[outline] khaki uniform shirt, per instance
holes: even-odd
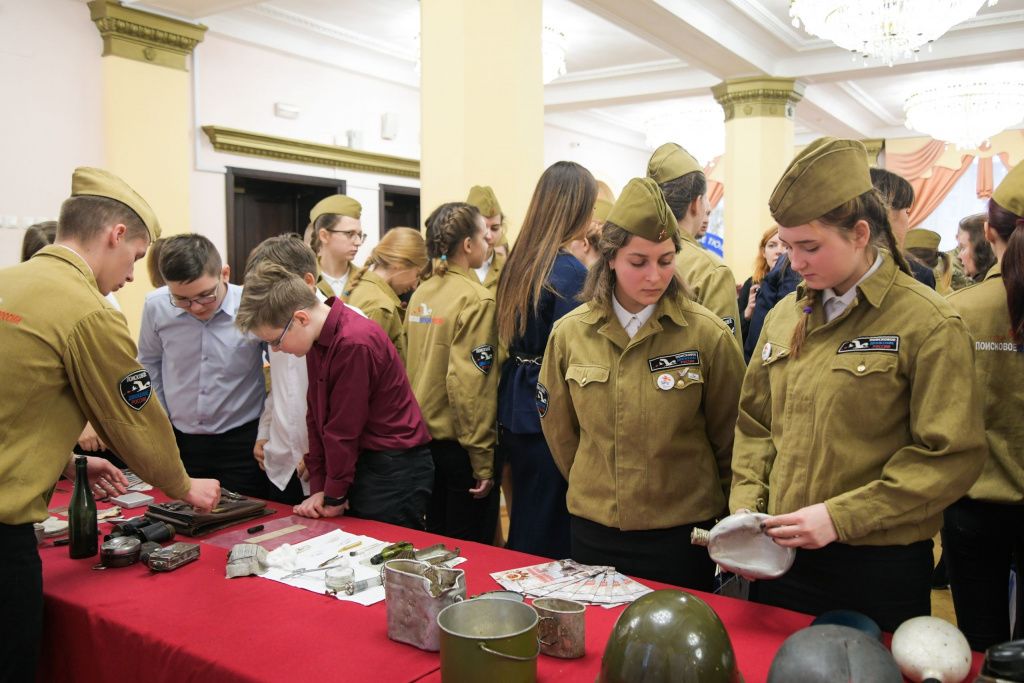
[[[352,284],[362,277],[363,269],[350,262],[349,265],[348,276],[344,290],[339,297],[343,302],[347,302],[349,296],[353,285]],[[329,283],[323,278],[322,274],[318,274],[316,285],[317,289],[323,294],[325,300],[337,296]]]
[[[943,297],[901,272],[886,251],[881,268],[858,286],[858,296],[838,318],[826,324],[818,293],[798,359],[790,356],[791,335],[802,313],[803,285],[776,305],[768,316],[744,380],[733,459],[733,482],[729,505],[733,511],[743,508],[782,515],[824,501],[841,542],[857,545],[901,545],[932,538],[941,526],[943,510],[967,491],[982,469],[985,452],[980,406],[976,394],[970,337],[963,322]]]
[[[371,270],[366,269],[349,291],[347,303],[359,309],[365,316],[379,324],[390,338],[403,362],[406,363],[406,338],[404,326],[405,311],[399,297],[387,282]]]
[[[555,323],[545,351],[536,395],[543,432],[557,466],[568,481],[567,506],[571,514],[620,530],[662,529],[710,519],[724,513],[731,479],[731,462],[738,397],[744,370],[743,357],[727,326],[713,313],[686,298],[664,299],[631,340],[610,308],[582,305]]]
[[[493,294],[496,294],[501,271],[502,271],[508,257],[494,250],[492,263],[482,284],[486,288]]]
[[[695,301],[718,315],[729,327],[741,348],[743,344],[736,290],[736,281],[730,269],[717,257],[703,248],[691,235],[680,230],[681,249],[676,258],[677,272],[693,293]]]
[[[974,339],[975,370],[978,386],[983,396],[985,432],[988,448],[988,457],[981,475],[967,493],[970,498],[999,503],[1024,504],[1024,388],[1019,380],[1024,376],[1024,354],[1009,335],[1011,325],[1006,300],[1006,291],[1001,272],[1001,263],[991,268],[982,282],[950,294],[947,301],[961,314]]]
[[[413,390],[433,440],[456,440],[468,451],[475,479],[493,479],[493,455],[496,439],[497,388],[499,373],[495,360],[497,341],[494,294],[482,286],[474,271],[450,264],[444,276],[435,275],[421,283],[412,296],[406,318],[408,358],[407,368]]]
[[[0,383],[4,388],[0,409],[0,523],[11,525],[42,521],[47,517],[48,494],[68,462],[73,447],[88,419],[106,444],[144,479],[173,497],[183,497],[191,486],[180,459],[170,423],[154,393],[147,372],[136,359],[136,347],[129,334],[124,316],[110,307],[99,291],[90,267],[74,252],[61,246],[47,246],[25,263],[0,270],[0,344],[6,359],[0,366]]]

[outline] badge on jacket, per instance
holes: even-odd
[[[836,353],[865,352],[869,351],[884,352],[898,352],[900,339],[897,335],[885,335],[883,336],[865,336],[846,341],[842,343]]]
[[[122,398],[129,407],[136,411],[140,411],[148,402],[152,394],[152,387],[149,373],[144,369],[130,373],[119,381],[119,392]]]
[[[677,367],[694,366],[700,365],[700,359],[698,350],[690,350],[677,353],[660,356],[648,359],[649,368],[652,373],[657,372],[663,372]]]
[[[535,396],[536,406],[540,417],[543,419],[548,411],[549,403],[548,391],[544,385],[538,382]]]
[[[471,352],[471,358],[476,367],[485,374],[488,374],[493,364],[494,353],[493,346],[488,344],[484,344],[474,348]]]
[[[728,316],[721,319],[729,328],[734,334],[736,330],[736,323],[734,317]]]

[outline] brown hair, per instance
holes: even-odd
[[[568,161],[558,161],[543,172],[536,186],[517,241],[517,248],[512,251],[505,266],[497,287],[497,325],[499,340],[506,345],[525,333],[530,310],[538,311],[542,290],[545,286],[559,249],[565,244],[581,234],[589,222],[596,199],[597,187],[592,174],[581,165]]]
[[[147,256],[146,264],[148,275],[153,287],[158,288],[164,286],[166,282],[160,272],[159,265],[159,260],[162,248],[167,238],[157,238],[150,246]]]
[[[603,227],[599,244],[597,260],[589,270],[584,287],[579,297],[581,301],[590,302],[593,307],[611,309],[616,281],[615,271],[609,266],[619,250],[626,246],[635,235],[614,223],[606,222]],[[692,298],[691,292],[676,271],[662,297],[679,297]],[[681,244],[677,231],[671,238],[676,254],[681,250]]]
[[[267,261],[281,266],[291,273],[301,278],[308,274],[317,276],[317,268],[316,257],[311,248],[304,243],[301,237],[296,233],[287,233],[266,239],[253,248],[248,257],[245,270],[246,275],[262,262]]]
[[[57,227],[57,221],[47,221],[35,224],[28,227],[23,237],[21,259],[22,262],[26,261],[42,248],[53,243],[56,237]]]
[[[203,276],[216,276],[220,274],[223,264],[220,255],[211,241],[204,236],[196,233],[189,233],[171,236],[165,240],[160,250],[158,263],[160,272],[165,281],[190,283]]]
[[[952,257],[948,253],[925,247],[914,247],[906,249],[906,254],[909,260],[913,260],[935,271],[937,282],[935,290],[941,294],[949,293],[951,287],[953,272]]]
[[[435,275],[444,276],[448,269],[447,260],[465,239],[473,237],[478,227],[475,219],[481,215],[476,207],[464,202],[451,202],[440,205],[425,220],[426,232],[426,249],[429,260],[421,271],[421,279],[425,280]]]
[[[959,224],[959,230],[965,232],[968,236],[972,249],[976,273],[971,279],[975,282],[979,282],[984,279],[988,271],[996,262],[996,258],[991,246],[985,238],[984,233],[984,225],[987,217],[985,213],[978,213],[963,218]]]
[[[877,189],[872,189],[831,210],[816,220],[826,225],[839,230],[845,234],[851,232],[857,222],[864,219],[870,227],[871,243],[884,248],[889,252],[900,270],[912,277],[910,266],[899,250],[889,222],[887,205]],[[806,326],[818,291],[807,286],[804,297],[798,302],[804,310],[794,330],[791,341],[791,357],[797,358],[806,334]]]
[[[1006,291],[1007,305],[1011,323],[1010,333],[1014,342],[1019,345],[1024,344],[1024,217],[1019,216],[997,204],[994,200],[990,199],[988,207],[988,224],[1007,245],[1001,264],[1002,278]]]
[[[596,183],[597,189],[597,199],[603,199],[613,204],[614,204],[615,200],[614,194],[609,185],[603,181],[597,179]]]
[[[772,237],[778,234],[779,229],[779,225],[773,225],[764,232],[760,241],[754,267],[752,278],[752,282],[756,284],[761,282],[769,271],[770,267],[764,255],[764,251],[768,242],[770,241]]]
[[[126,226],[126,239],[144,238],[149,241],[150,233],[142,219],[128,206],[116,200],[96,195],[71,196],[64,201],[61,207],[56,236],[57,240],[73,239],[80,242],[89,242],[105,228],[113,225],[122,224]]]
[[[707,193],[707,184],[705,174],[701,171],[693,171],[682,176],[666,182],[660,185],[662,189],[665,199],[677,221],[683,218],[693,201]]]
[[[326,213],[321,215],[307,226],[306,230],[309,234],[309,245],[315,254],[319,255],[322,245],[319,235],[319,230],[324,229],[330,231],[336,227],[341,221],[342,216],[339,214]]]
[[[236,327],[243,332],[249,332],[259,327],[284,328],[294,313],[299,310],[309,309],[317,304],[318,300],[305,281],[282,266],[269,260],[260,261],[246,273],[242,294],[235,320]]]

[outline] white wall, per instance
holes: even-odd
[[[634,177],[643,177],[646,173],[647,165],[651,151],[606,140],[596,136],[570,130],[560,126],[546,125],[544,137],[545,153],[545,167],[561,160],[574,161],[588,168],[596,178],[609,184],[617,197],[627,182]]]
[[[3,94],[0,119],[0,267],[18,263],[24,228],[32,223],[57,218],[61,202],[69,195],[72,170],[78,165],[103,166],[102,123],[99,102],[102,41],[89,16],[87,4],[74,0],[0,0],[0,90]]]

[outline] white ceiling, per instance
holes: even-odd
[[[984,6],[977,17],[954,28],[914,60],[903,60],[892,67],[852,58],[848,52],[791,26],[788,0],[544,0],[544,22],[564,33],[568,44],[567,74],[544,88],[548,123],[581,130],[594,127],[626,144],[644,148],[643,125],[650,118],[708,103],[711,86],[727,78],[761,75],[797,77],[807,85],[803,101],[796,108],[796,130],[799,143],[823,134],[862,138],[899,137],[917,134],[903,127],[903,102],[913,93],[942,78],[971,79],[984,76],[1024,78],[1024,0],[1001,0],[993,7]],[[418,0],[280,0],[147,0],[136,4],[207,24],[212,31],[343,66],[351,66],[354,53],[360,55],[360,69],[382,78],[418,88],[414,67],[419,19]]]

